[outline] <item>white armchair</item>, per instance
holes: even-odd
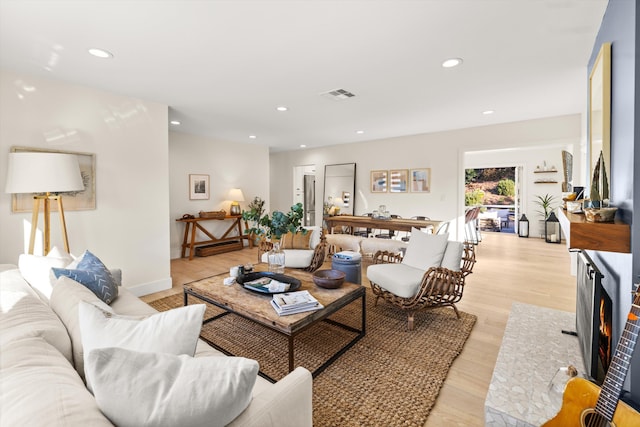
[[[285,254],[285,267],[305,269],[307,271],[312,272],[321,267],[324,261],[326,248],[326,240],[322,228],[317,226],[311,226],[309,227],[302,227],[310,233],[308,241],[308,247],[306,242],[300,246],[296,245],[289,245],[286,240],[288,235],[283,236],[285,247],[280,246]],[[273,248],[273,243],[263,239],[258,246],[258,256],[259,262],[268,263],[268,252]],[[296,238],[296,242],[300,241]]]
[[[369,266],[366,273],[376,298],[375,303],[381,298],[408,312],[408,329],[413,331],[415,310],[446,306],[452,307],[460,319],[456,304],[462,297],[466,278],[472,271],[475,261],[474,245],[448,240],[448,234],[436,235],[426,234],[414,228],[405,255],[379,250],[374,256],[374,264]]]

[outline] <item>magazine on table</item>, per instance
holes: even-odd
[[[266,293],[281,292],[286,292],[292,286],[288,283],[280,282],[274,279],[266,277],[261,277],[257,279],[249,282],[244,282],[244,287],[252,289],[257,291]]]
[[[287,293],[277,294],[273,296],[271,303],[274,308],[279,315],[285,315],[316,310],[324,308],[322,304],[306,290],[302,291],[292,292]]]

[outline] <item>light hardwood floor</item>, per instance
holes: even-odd
[[[453,364],[433,410],[427,420],[426,427],[441,426],[484,426],[484,402],[508,317],[513,302],[520,302],[567,311],[575,312],[575,277],[570,275],[570,257],[564,244],[548,244],[538,238],[522,239],[513,234],[499,233],[483,233],[483,240],[477,247],[477,261],[473,274],[468,277],[464,296],[458,307],[462,310],[477,316],[478,320],[463,351]],[[208,276],[225,272],[232,265],[257,261],[256,248],[201,258],[172,260],[171,269],[173,289],[142,297],[147,302],[160,297],[182,291],[182,284]],[[363,284],[368,284],[363,266]]]

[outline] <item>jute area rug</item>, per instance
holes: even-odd
[[[367,289],[366,336],[313,380],[313,410],[314,426],[423,426],[434,404],[452,363],[461,351],[476,321],[476,316],[462,312],[459,321],[450,307],[416,312],[415,329],[407,332],[406,314],[381,300],[375,308],[373,294]],[[284,377],[288,371],[287,338],[236,315],[229,315],[203,326],[201,335],[235,355],[254,359],[260,362],[260,370],[276,380]],[[297,336],[295,340],[295,364],[313,371],[352,338],[355,334],[328,323],[322,322]],[[356,301],[333,316],[334,320],[355,327],[360,327],[360,301]],[[183,294],[161,298],[149,304],[158,310],[163,311],[183,305]],[[205,319],[221,311],[216,307],[208,306]],[[202,302],[191,298],[189,304]]]

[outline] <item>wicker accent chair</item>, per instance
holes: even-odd
[[[461,318],[455,304],[460,301],[463,295],[466,277],[471,274],[476,261],[474,247],[472,243],[449,242],[441,263],[424,270],[403,264],[403,254],[384,251],[378,251],[374,256],[373,265],[368,267],[367,273],[375,299],[375,306],[380,298],[401,309],[407,311],[408,317],[407,330],[414,330],[414,313],[418,310],[440,307],[452,307],[456,314],[457,318]],[[454,267],[456,257],[460,269]]]
[[[325,258],[327,244],[324,232],[320,227],[304,227],[311,233],[310,240],[310,245],[309,249],[283,249],[285,256],[285,267],[292,268],[299,268],[309,272],[313,272],[321,267]],[[262,238],[258,245],[258,262],[268,262],[267,257],[268,252],[273,248],[273,243]]]

